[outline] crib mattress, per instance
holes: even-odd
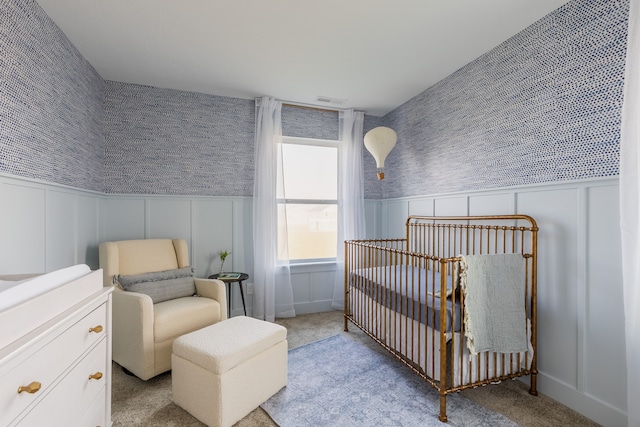
[[[354,287],[384,306],[410,318],[414,319],[436,330],[441,331],[440,318],[441,307],[440,290],[440,272],[404,265],[396,265],[394,266],[383,266],[350,271],[350,286]],[[446,324],[443,332],[459,332],[461,328],[461,307],[458,300],[455,304],[448,297],[454,288],[452,276],[448,274],[447,278],[446,313]]]

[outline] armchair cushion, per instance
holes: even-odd
[[[123,290],[128,291],[142,293],[150,296],[154,304],[182,297],[193,296],[196,292],[192,269],[189,267],[184,268],[131,275],[118,275],[114,276],[114,281],[118,283]]]
[[[154,342],[159,343],[170,339],[172,340],[184,334],[213,324],[221,320],[220,305],[218,301],[202,297],[191,297],[187,298],[181,298],[163,302],[154,305]]]

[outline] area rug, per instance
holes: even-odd
[[[439,405],[439,396],[436,391],[389,354],[377,351],[363,344],[341,335],[337,335],[289,351],[288,385],[261,406],[280,427],[321,426],[341,427],[402,426],[408,427],[421,426],[498,426],[511,427],[519,425],[504,416],[480,406],[458,394],[452,394],[447,396],[447,414],[449,422],[445,424],[438,421]]]

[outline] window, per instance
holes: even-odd
[[[283,236],[285,223],[286,225],[289,261],[336,259],[337,231],[337,168],[338,142],[323,140],[284,137],[280,149],[278,164],[278,220],[279,236]],[[284,239],[280,238],[278,242],[279,259],[286,255]]]

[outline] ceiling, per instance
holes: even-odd
[[[376,116],[384,115],[458,69],[564,4],[566,0],[90,0],[36,0],[102,77],[108,80],[248,99],[266,95],[290,102],[334,108],[354,108]],[[332,98],[334,102],[317,101],[319,96]]]

